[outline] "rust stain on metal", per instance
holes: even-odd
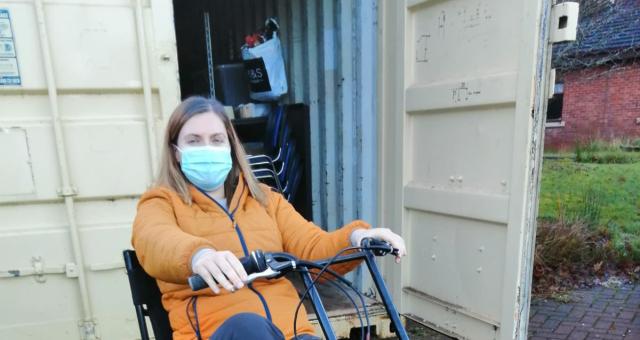
[[[411,313],[406,313],[408,314],[404,314],[405,317],[414,321],[430,328],[445,335],[453,337],[460,340],[469,340],[469,338],[453,332],[443,327],[442,327],[435,323],[427,320]]]
[[[500,322],[494,320],[489,317],[472,311],[462,306],[441,299],[422,291],[412,287],[403,287],[403,291],[409,294],[411,294],[423,299],[442,306],[446,310],[452,313],[459,313],[471,318],[478,320],[492,326],[496,329],[500,327]]]
[[[438,303],[452,309],[457,310],[464,310],[465,308],[459,305],[454,304],[448,301],[443,300],[432,295],[426,293],[420,290],[416,289],[412,287],[403,287],[403,291],[413,294],[418,296]]]

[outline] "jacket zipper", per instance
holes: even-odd
[[[225,212],[227,216],[231,221],[237,234],[241,244],[243,251],[245,257],[250,255],[244,237],[240,228],[234,218],[234,215],[239,206],[240,201],[236,207],[235,207],[231,213],[224,207],[218,202],[206,193],[198,188],[198,190],[211,200]],[[264,308],[266,316],[269,321],[272,321],[270,310],[266,301],[263,295],[254,287],[253,288],[253,283],[248,283],[248,288],[256,294],[260,300]],[[244,185],[242,190],[244,191]],[[242,191],[240,197],[243,193]]]

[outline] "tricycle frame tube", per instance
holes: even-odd
[[[304,283],[305,287],[308,291],[308,294],[312,302],[314,309],[323,332],[327,340],[336,340],[336,338],[332,328],[327,314],[317,289],[311,276],[307,268],[304,267],[299,270]]]
[[[378,269],[375,263],[375,257],[369,252],[363,252],[365,255],[365,261],[384,305],[393,325],[397,336],[403,340],[408,340],[409,338],[403,325],[399,315],[392,301],[392,299],[387,289],[381,274]]]

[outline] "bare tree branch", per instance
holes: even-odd
[[[553,49],[553,66],[560,71],[591,68],[608,65],[604,70],[616,69],[640,60],[640,0],[581,0],[580,5],[580,15],[576,41],[567,43],[556,44]]]

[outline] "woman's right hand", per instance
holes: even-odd
[[[206,248],[198,251],[194,256],[192,260],[192,272],[201,276],[216,295],[220,293],[219,285],[231,292],[244,287],[244,283],[247,279],[247,273],[237,257],[229,251],[217,251],[211,248]]]

